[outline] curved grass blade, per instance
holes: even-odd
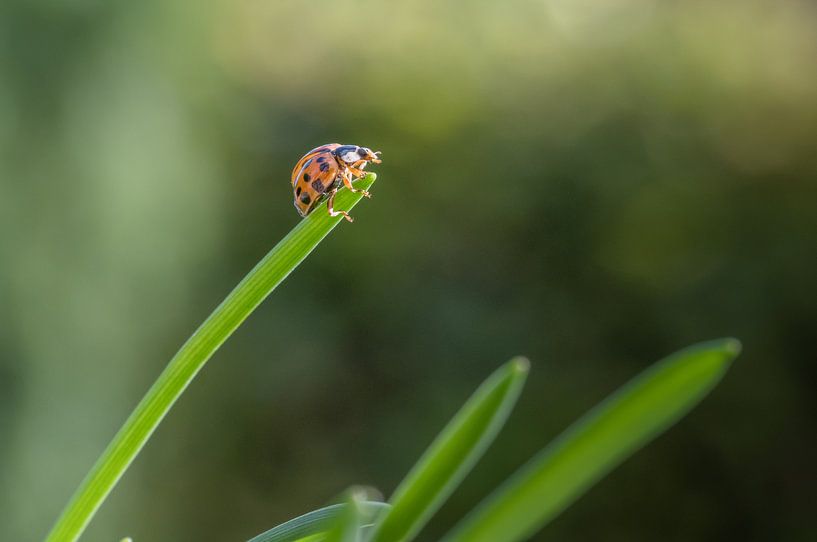
[[[528,373],[529,363],[525,358],[515,358],[496,371],[482,384],[434,441],[397,489],[390,501],[392,508],[375,528],[372,542],[396,542],[412,539],[459,484],[490,445],[505,422],[517,399]]]
[[[491,495],[445,538],[444,542],[511,542],[526,539],[565,509],[597,481],[639,448],[677,421],[706,395],[720,380],[740,350],[740,343],[732,338],[698,344],[673,354],[644,371],[574,424]]]
[[[343,508],[335,519],[333,524],[327,532],[323,542],[359,542],[363,522],[360,496],[352,491],[347,497]]]
[[[288,521],[253,538],[247,542],[294,542],[309,537],[324,538],[326,533],[335,523],[348,504],[336,504],[317,510],[313,511]],[[377,516],[390,508],[389,504],[370,501],[363,501],[358,503],[359,513],[363,524],[370,523]]]
[[[304,219],[259,262],[194,333],[171,360],[113,439],[74,494],[47,537],[47,542],[69,542],[77,539],[104,500],[147,441],[155,429],[198,372],[219,347],[267,296],[318,244],[343,218],[331,217],[324,211],[325,202]],[[338,209],[349,210],[361,199],[361,195],[347,190],[341,190],[336,197],[335,205]],[[367,189],[375,180],[375,175],[370,173],[355,182],[356,187]]]

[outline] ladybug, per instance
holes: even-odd
[[[343,184],[352,192],[359,193],[368,198],[372,197],[367,191],[353,188],[352,181],[363,176],[366,164],[370,162],[377,164],[381,163],[378,154],[365,147],[333,143],[320,146],[306,153],[297,163],[292,173],[291,181],[294,193],[294,204],[300,215],[305,218],[322,200],[328,197],[327,211],[331,217],[341,215],[349,222],[353,221],[346,211],[333,209],[334,197]]]

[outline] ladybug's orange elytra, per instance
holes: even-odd
[[[327,211],[331,217],[341,215],[350,222],[354,221],[345,210],[333,210],[334,196],[343,184],[352,192],[359,193],[368,198],[372,196],[366,191],[353,188],[352,181],[363,176],[365,166],[370,162],[380,164],[379,152],[374,152],[367,148],[354,145],[344,145],[332,143],[315,148],[304,155],[297,163],[292,173],[291,181],[294,193],[294,204],[300,215],[306,217],[324,198],[328,198]]]

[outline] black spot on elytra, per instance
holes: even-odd
[[[321,156],[322,157],[318,157],[317,160],[318,163],[323,163],[326,159],[325,157]]]
[[[329,164],[325,162],[320,164],[320,170],[323,172],[327,171],[329,168]]]
[[[305,193],[304,194],[300,196],[300,201],[304,204],[308,205],[311,201],[311,199],[309,195]]]
[[[298,186],[295,192],[296,196],[299,196],[302,190],[302,187],[300,186]]]
[[[322,193],[324,190],[324,186],[320,180],[321,179],[317,179],[312,182],[312,188],[316,190],[317,192]]]
[[[308,173],[304,173],[303,176],[304,181],[308,183],[309,182],[311,177],[310,176]]]

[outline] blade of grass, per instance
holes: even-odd
[[[698,344],[673,354],[644,371],[574,424],[491,495],[445,538],[444,542],[510,542],[526,539],[561,512],[597,481],[639,448],[673,424],[703,398],[720,380],[740,350],[740,343],[732,338]]]
[[[346,499],[343,508],[336,517],[333,524],[326,533],[324,542],[358,542],[360,539],[360,531],[363,524],[363,520],[361,506],[361,496],[355,492],[350,492]]]
[[[304,219],[259,262],[193,334],[172,359],[126,421],[73,495],[47,537],[47,542],[69,542],[78,538],[99,507],[172,406],[201,368],[219,347],[267,296],[318,244],[343,218],[339,216],[332,218],[325,212],[325,202]],[[336,208],[348,210],[355,206],[362,196],[343,189],[338,193],[335,204]],[[376,175],[369,173],[355,183],[358,188],[367,189],[375,181]]]
[[[528,373],[529,363],[525,358],[515,358],[493,373],[477,390],[443,430],[399,486],[390,500],[392,508],[375,528],[372,542],[396,542],[412,539],[465,477],[492,442],[505,422],[517,399]]]
[[[253,538],[247,542],[293,542],[312,536],[319,535],[329,530],[343,511],[346,504],[336,504],[317,510],[313,511],[288,521]],[[358,504],[362,523],[372,522],[376,516],[390,508],[388,504],[379,502],[367,501],[362,501]]]

